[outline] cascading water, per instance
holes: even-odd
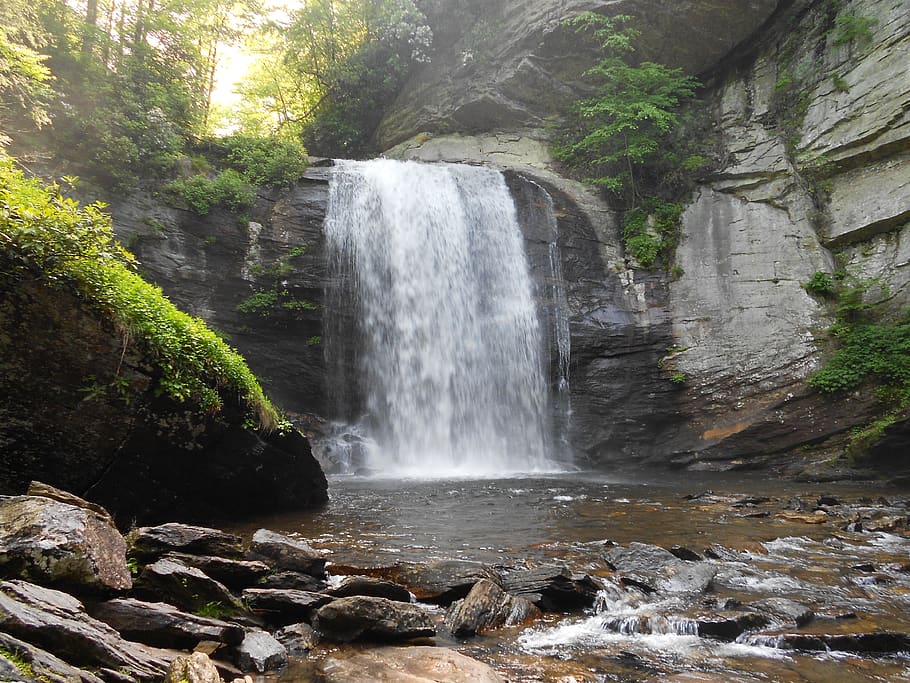
[[[422,476],[483,476],[558,470],[549,457],[550,424],[547,385],[543,369],[541,333],[515,208],[502,174],[485,168],[378,160],[367,162],[338,162],[333,173],[325,227],[333,292],[329,292],[327,316],[338,316],[326,324],[326,350],[335,388],[353,385],[356,378],[340,376],[350,366],[356,367],[359,399],[347,394],[339,417],[352,421],[361,416],[375,442],[364,465],[384,473],[404,473]],[[339,319],[352,302],[355,306],[354,321]]]

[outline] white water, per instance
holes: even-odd
[[[362,420],[373,442],[364,465],[380,473],[419,476],[502,476],[507,473],[552,471],[558,469],[549,458],[548,437],[551,431],[540,327],[515,207],[501,173],[477,167],[377,160],[366,162],[339,162],[333,172],[325,228],[333,293],[329,295],[329,317],[344,299],[355,303],[356,334],[342,324],[327,324],[329,366],[337,369],[356,359],[360,392],[356,400],[347,395],[343,412],[355,405],[364,414],[341,417]],[[353,382],[343,376],[332,383],[335,387]]]

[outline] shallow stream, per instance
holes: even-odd
[[[603,555],[613,544],[646,543],[664,547],[683,546],[704,557],[716,572],[707,592],[651,595],[628,589],[604,591],[595,607],[583,613],[549,614],[531,626],[507,628],[462,643],[440,635],[435,641],[493,665],[507,681],[662,681],[793,682],[910,681],[910,652],[855,653],[832,649],[813,652],[794,649],[780,634],[826,634],[910,633],[910,539],[907,535],[907,494],[872,486],[793,484],[757,478],[665,476],[665,481],[632,481],[593,472],[549,477],[494,480],[389,480],[342,476],[330,479],[331,502],[323,511],[257,520],[239,531],[249,534],[260,526],[295,534],[328,551],[337,572],[443,559],[466,559],[508,568],[559,562],[615,585],[615,575]],[[771,623],[726,641],[694,635],[697,615],[769,598],[788,598],[811,608],[815,619],[800,627]],[[312,652],[310,663],[298,662],[282,677],[286,682],[308,680],[313,662],[338,650],[330,647]]]

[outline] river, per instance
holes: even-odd
[[[910,633],[910,539],[906,538],[907,500],[900,492],[856,484],[812,485],[726,475],[663,475],[649,480],[596,473],[578,473],[554,476],[492,480],[420,480],[336,476],[330,480],[331,501],[323,511],[256,520],[238,531],[249,534],[259,525],[303,537],[329,554],[329,573],[342,573],[444,559],[474,560],[505,569],[557,562],[603,580],[608,587],[591,610],[566,614],[549,613],[532,625],[502,629],[461,643],[441,633],[436,641],[493,665],[508,681],[678,681],[779,682],[910,681],[909,654],[794,651],[782,635],[824,634],[829,644],[837,634]],[[619,586],[605,556],[611,547],[638,542],[669,548],[680,545],[698,554],[715,575],[706,591],[693,594],[658,592],[652,595]],[[738,607],[770,598],[787,598],[811,609],[815,618],[800,627],[774,622],[747,629],[737,638],[707,638],[691,634],[706,614],[739,614]],[[310,662],[298,661],[284,676],[285,682],[309,680],[312,665],[338,649],[329,646],[311,653]],[[884,649],[872,642],[852,649]]]

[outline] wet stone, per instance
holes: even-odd
[[[669,552],[679,559],[686,561],[690,561],[694,562],[701,561],[702,557],[697,553],[683,546],[675,545],[669,549]]]
[[[389,578],[408,587],[418,600],[444,605],[448,605],[458,599],[465,597],[476,583],[483,579],[487,579],[496,583],[500,583],[500,577],[493,568],[478,562],[455,560],[444,560],[430,563],[426,565],[401,565],[391,569],[388,573]]]
[[[601,586],[590,577],[583,574],[573,574],[566,566],[556,565],[545,565],[536,568],[505,573],[502,580],[503,589],[511,595],[523,597],[545,611],[567,611],[592,606]]]
[[[242,672],[247,673],[257,673],[262,674],[268,672],[277,671],[287,666],[288,662],[288,654],[283,645],[266,632],[259,630],[249,630],[241,644],[236,647],[236,661]]]
[[[319,639],[318,635],[310,625],[305,623],[296,623],[280,629],[274,633],[274,637],[286,648],[289,656],[296,657],[303,657],[318,644]]]
[[[749,603],[748,607],[769,616],[775,621],[785,624],[793,624],[797,626],[802,626],[810,622],[816,616],[811,608],[798,602],[784,598],[770,598]]]
[[[101,679],[94,674],[85,670],[77,668],[65,662],[58,657],[42,649],[4,633],[0,632],[0,649],[6,652],[15,654],[18,659],[28,664],[37,680],[47,683],[101,683]],[[0,672],[0,680],[8,680],[2,677]],[[17,668],[16,673],[20,673]]]
[[[445,625],[454,636],[462,638],[499,627],[525,623],[540,616],[540,610],[525,598],[511,596],[489,580],[482,580],[476,584],[465,598],[452,604],[445,615]]]
[[[325,582],[311,575],[298,572],[285,571],[270,574],[262,578],[257,582],[256,587],[260,588],[289,589],[317,592],[323,591],[326,587]]]
[[[421,646],[404,648],[393,648],[389,647],[372,649],[345,656],[341,654],[330,657],[322,664],[320,675],[324,683],[375,683],[379,680],[388,683],[503,683],[503,679],[489,666],[450,649]]]
[[[698,636],[704,638],[708,637],[728,641],[733,641],[746,631],[764,627],[768,622],[768,617],[762,614],[751,612],[742,612],[738,613],[723,613],[700,615],[695,618],[698,628]]]

